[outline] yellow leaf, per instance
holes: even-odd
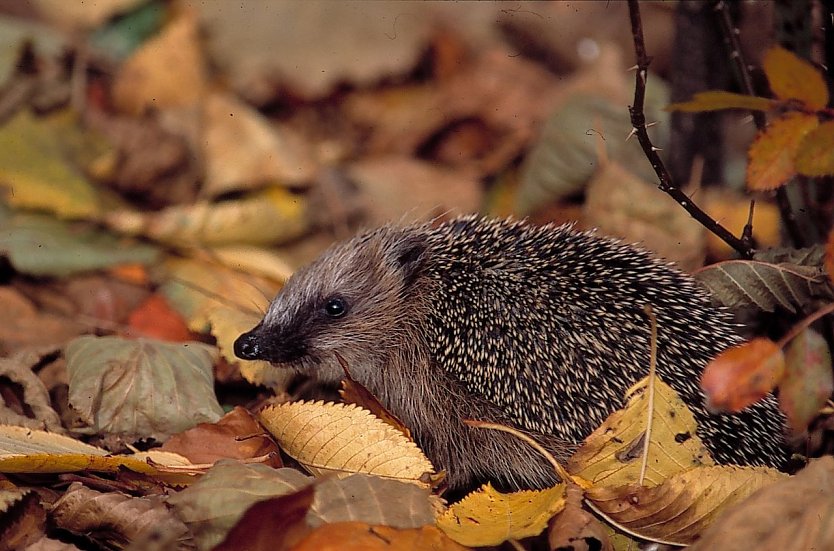
[[[766,191],[775,189],[787,183],[796,173],[795,159],[804,138],[820,124],[816,116],[793,112],[779,118],[770,123],[764,131],[759,134],[748,150],[747,187],[749,191]]]
[[[45,117],[35,117],[25,110],[0,128],[0,185],[9,189],[6,199],[11,206],[47,211],[68,219],[95,218],[100,212],[99,198],[95,189],[84,175],[85,163],[97,155],[105,154],[106,146],[82,128],[72,113],[68,111]]]
[[[812,64],[793,53],[777,45],[766,52],[763,61],[763,68],[773,92],[780,100],[795,99],[802,102],[811,109],[818,110],[825,108],[829,98],[827,85],[821,74]]]
[[[756,467],[712,466],[696,468],[674,475],[659,486],[647,487],[634,484],[616,487],[594,487],[586,491],[585,497],[605,518],[646,539],[677,544],[691,544],[704,529],[728,507],[742,501],[759,489],[787,477],[784,473],[768,468]]]
[[[690,101],[671,104],[666,107],[665,111],[698,112],[731,109],[741,109],[766,111],[771,109],[776,103],[771,99],[717,90],[696,93]]]
[[[291,402],[265,409],[260,414],[260,421],[274,437],[283,450],[315,475],[334,472],[342,474],[359,473],[372,474],[407,481],[417,481],[426,473],[433,473],[435,469],[419,448],[401,433],[366,410],[352,405],[318,402]]]
[[[643,440],[647,429],[648,394],[647,390],[648,378],[644,378],[630,389],[628,402],[624,409],[615,412],[595,431],[587,438],[568,463],[568,470],[571,474],[592,482],[595,486],[616,486],[637,482],[642,465]],[[656,379],[652,426],[644,484],[649,485],[659,484],[670,476],[692,467],[713,464],[712,459],[696,433],[695,418],[674,390],[660,380]]]
[[[821,124],[806,135],[799,147],[795,160],[797,171],[804,175],[813,177],[828,176],[834,174],[834,121],[829,121]]]
[[[519,539],[538,535],[545,529],[549,520],[565,507],[565,485],[561,484],[541,491],[523,491],[506,494],[497,491],[488,483],[479,490],[468,495],[464,499],[450,507],[437,521],[437,526],[456,542],[468,546],[494,546],[510,539]]]

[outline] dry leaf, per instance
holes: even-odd
[[[13,411],[7,404],[3,397],[4,392],[0,392],[0,423],[38,429],[46,429],[53,432],[65,433],[60,418],[51,405],[49,394],[43,383],[31,369],[47,356],[57,354],[59,349],[54,347],[47,347],[40,350],[24,350],[8,358],[0,358],[0,391],[6,384],[6,380],[15,385],[8,390],[10,397],[14,392],[14,386],[18,387],[22,393],[22,406],[21,411]]]
[[[414,443],[405,438],[400,432],[365,410],[352,405],[318,402],[292,402],[268,408],[260,412],[260,420],[272,434],[283,450],[315,475],[327,473],[364,473],[407,481],[417,481],[426,473],[434,472],[434,467]]]
[[[689,549],[693,551],[734,551],[742,549],[755,549],[759,551],[794,551],[834,549],[834,475],[834,458],[828,456],[814,460],[795,476],[779,481],[764,488],[746,500],[729,509],[706,530],[699,541]]]
[[[410,429],[398,418],[386,409],[384,405],[365,387],[347,375],[341,382],[341,387],[339,391],[340,396],[345,403],[350,404],[354,404],[369,411],[375,416],[384,421],[399,431],[409,440],[413,440]]]
[[[87,327],[76,321],[47,313],[40,313],[32,302],[10,286],[1,286],[0,291],[0,309],[3,313],[4,321],[0,326],[0,349],[5,354],[10,354],[30,347],[53,346],[62,346],[68,341],[86,331]]]
[[[149,108],[160,109],[193,105],[203,96],[206,86],[204,61],[198,38],[198,29],[195,13],[187,9],[180,12],[159,34],[142,45],[119,69],[112,88],[113,101],[117,108],[129,114],[139,115]]]
[[[771,392],[781,381],[785,371],[785,359],[781,348],[774,342],[766,338],[756,338],[749,342],[735,346],[721,353],[706,366],[702,375],[701,384],[706,396],[707,407],[712,411],[731,412],[738,412],[761,399]]]
[[[795,159],[806,136],[820,124],[817,117],[813,115],[791,112],[771,122],[756,138],[748,150],[748,163],[746,175],[747,189],[751,191],[767,191],[775,189],[787,183],[796,174]]]
[[[45,534],[47,523],[47,516],[38,493],[30,490],[0,489],[0,551],[16,551],[22,549],[29,549],[27,546],[35,542]]]
[[[669,111],[692,112],[700,112],[731,109],[738,109],[768,111],[776,106],[776,102],[771,99],[717,90],[696,93],[690,101],[670,104],[665,110]]]
[[[829,234],[826,246],[825,253],[825,268],[830,282],[834,284],[834,227]]]
[[[413,529],[399,529],[386,526],[372,526],[359,522],[344,522],[325,525],[314,531],[297,545],[293,547],[293,551],[406,551],[421,550],[444,551],[464,551],[468,548],[459,545],[432,525]]]
[[[784,100],[795,99],[801,101],[811,110],[821,110],[827,106],[829,95],[827,85],[820,71],[814,67],[811,63],[780,46],[776,46],[769,49],[764,56],[762,65],[773,93],[779,98]]]
[[[489,483],[468,495],[462,500],[452,505],[437,521],[437,526],[456,542],[468,546],[481,546],[498,545],[510,539],[519,539],[538,535],[546,528],[549,520],[565,507],[565,485],[561,484],[541,491],[523,491],[506,494],[496,491]]]
[[[650,487],[642,486],[636,483],[618,487],[596,486],[586,491],[586,497],[605,518],[646,539],[686,545],[693,543],[698,536],[726,507],[739,502],[761,488],[788,476],[773,469],[756,467],[711,466],[695,468],[675,474],[658,486]]]
[[[194,339],[181,315],[171,308],[164,296],[157,294],[153,294],[131,312],[128,318],[128,328],[126,337],[147,337],[172,342],[186,342]]]
[[[54,505],[51,511],[51,518],[58,528],[89,538],[105,547],[122,545],[126,542],[141,541],[145,533],[152,531],[158,534],[166,534],[174,545],[168,549],[183,549],[178,544],[186,544],[191,538],[186,526],[169,511],[158,496],[144,497],[130,497],[117,492],[104,493],[84,487],[79,483],[73,483],[68,490]]]
[[[76,339],[67,346],[66,357],[69,380],[69,404],[91,428],[100,433],[122,435],[128,438],[155,438],[159,440],[192,427],[201,422],[215,422],[224,414],[214,393],[213,365],[216,359],[216,349],[200,342],[168,343],[147,339],[130,340],[117,337],[84,336]]]
[[[172,435],[159,450],[176,453],[187,458],[194,464],[212,464],[221,459],[242,459],[265,458],[260,461],[274,468],[282,467],[279,450],[266,432],[248,410],[238,406],[215,423],[202,423],[184,432]]]
[[[211,93],[205,101],[204,128],[201,143],[206,165],[202,191],[211,197],[234,191],[260,188],[269,185],[295,186],[308,183],[314,178],[317,169],[310,146],[288,128],[280,129],[269,123],[260,113],[228,94]]]
[[[826,341],[819,333],[809,328],[801,332],[787,347],[785,355],[786,372],[779,386],[779,400],[780,408],[786,415],[789,427],[796,435],[806,430],[811,421],[825,404],[834,390],[834,376],[830,352]]]
[[[808,133],[800,145],[795,160],[796,168],[798,172],[806,176],[815,177],[829,176],[834,174],[834,121],[828,121],[822,123],[816,128]]]
[[[626,407],[610,415],[602,425],[589,436],[568,463],[568,472],[591,482],[596,486],[620,486],[638,481],[642,465],[643,447],[648,415],[648,378],[644,378],[630,389],[627,395],[628,401]],[[658,485],[672,475],[693,467],[713,464],[712,458],[696,433],[696,424],[693,415],[673,389],[657,378],[654,383],[655,393],[652,427],[644,485]]]
[[[583,507],[584,490],[572,482],[567,486],[565,494],[565,509],[550,520],[548,528],[548,541],[549,549],[554,550],[589,551],[593,550],[604,551],[613,551],[614,549],[606,528],[597,518]]]

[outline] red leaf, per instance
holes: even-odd
[[[158,294],[154,294],[133,311],[128,318],[128,324],[129,328],[126,336],[134,338],[143,337],[149,337],[172,342],[183,342],[194,340],[186,323],[179,313],[172,309],[164,297]]]
[[[713,411],[737,412],[761,399],[774,389],[782,378],[785,370],[785,363],[782,351],[777,344],[767,338],[758,338],[749,342],[726,350],[708,364],[703,373],[701,383],[707,398],[707,407]]]

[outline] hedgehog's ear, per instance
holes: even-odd
[[[394,261],[401,272],[406,286],[408,286],[415,281],[420,272],[424,262],[427,245],[425,240],[422,236],[412,235],[407,235],[397,245],[394,250]]]

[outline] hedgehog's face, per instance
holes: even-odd
[[[313,263],[294,274],[272,302],[263,320],[254,328],[237,339],[234,347],[237,357],[249,360],[266,360],[278,367],[314,372],[322,380],[339,380],[344,373],[337,359],[337,353],[345,359],[352,375],[358,375],[377,364],[376,360],[384,356],[387,346],[394,346],[404,295],[419,274],[425,250],[425,242],[399,230],[380,230],[334,247]]]

